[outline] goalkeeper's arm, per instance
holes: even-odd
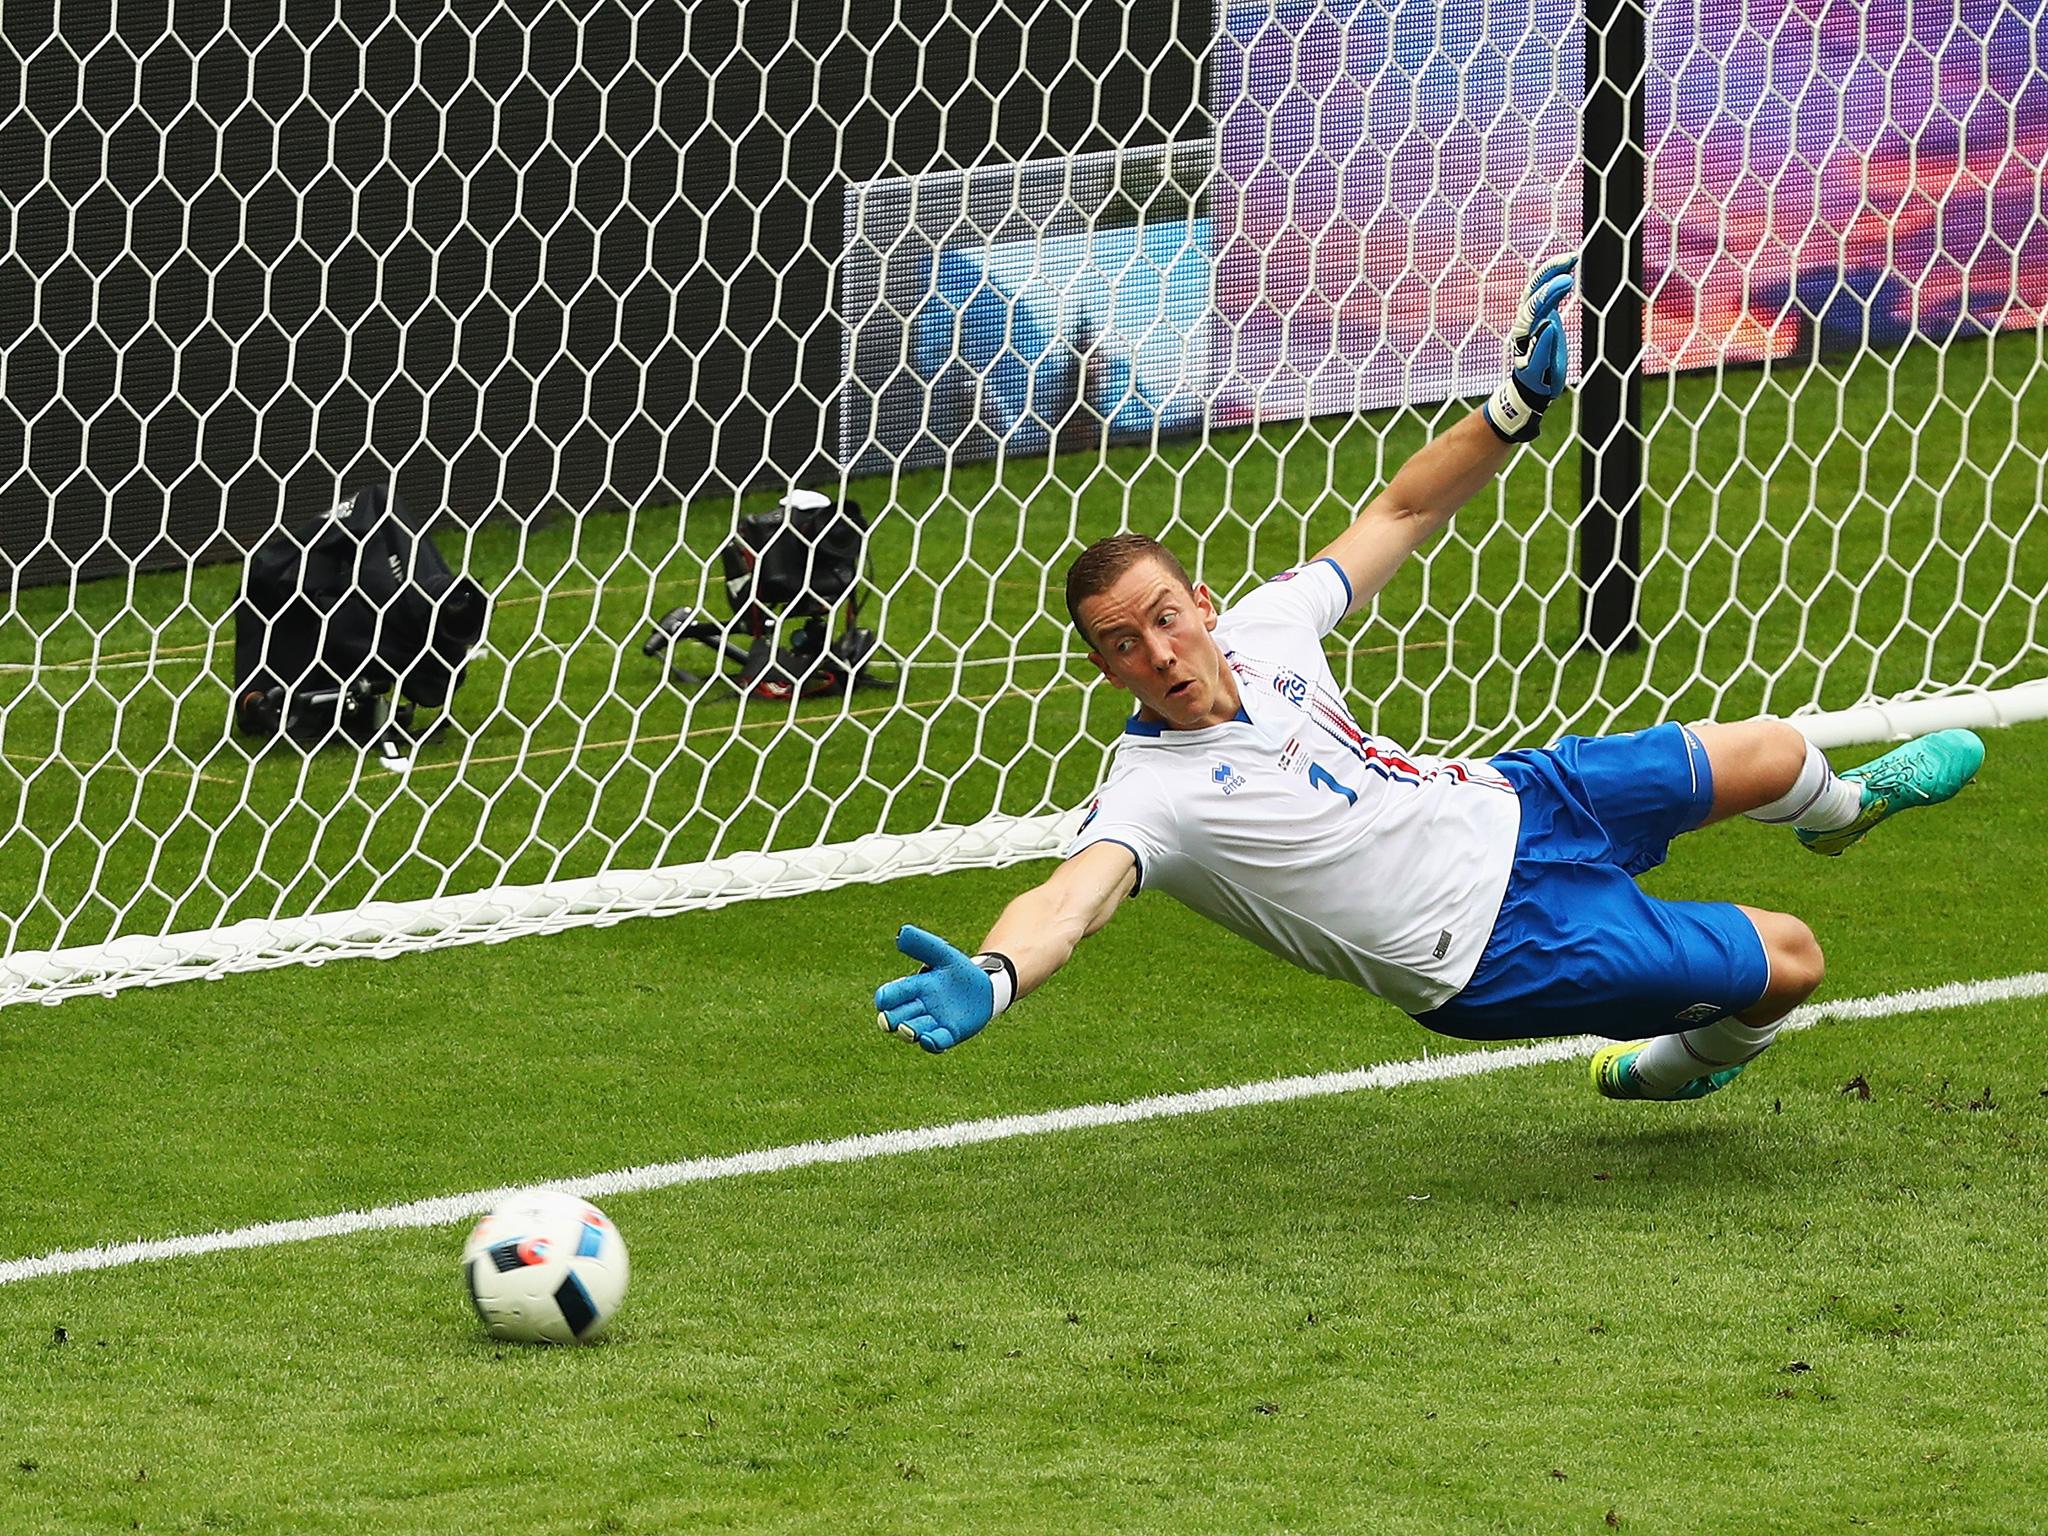
[[[1497,474],[1516,445],[1536,437],[1545,409],[1564,392],[1569,350],[1559,308],[1572,288],[1575,256],[1548,265],[1531,278],[1510,334],[1507,374],[1490,400],[1418,451],[1359,513],[1350,527],[1315,557],[1332,560],[1344,573],[1351,596],[1348,614],[1366,608],[1406,559]]]
[[[897,948],[924,967],[919,973],[884,984],[874,995],[881,1027],[930,1051],[943,1051],[979,1032],[994,1015],[1041,984],[1069,960],[1081,940],[1104,926],[1137,884],[1136,857],[1120,844],[1102,841],[1063,862],[1047,880],[1010,901],[976,953],[970,957],[937,936],[908,925],[899,931]]]

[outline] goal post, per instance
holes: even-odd
[[[1646,181],[1644,160],[1646,19],[1638,0],[1592,0],[1585,15],[1585,101],[1582,111],[1583,245],[1579,279],[1582,355],[1578,410],[1581,463],[1577,554],[1585,641],[1598,649],[1634,651],[1643,639],[1636,619],[1641,567],[1641,529],[1645,476],[1642,386],[1645,295],[1643,256]]]
[[[1414,448],[1492,388],[1520,285],[1544,257],[1583,250],[1582,394],[1331,649],[1359,719],[1428,751],[1469,752],[1676,717],[1782,715],[1827,746],[2048,715],[2048,213],[2048,78],[2027,12],[2004,2],[1446,0],[1428,5],[897,0],[891,5],[533,1],[341,14],[289,0],[172,10],[107,2],[10,15],[0,56],[0,192],[12,229],[0,283],[0,1003],[555,930],[918,873],[1048,857],[1098,779],[1123,712],[1067,625],[1061,577],[1087,541],[1128,526],[1164,536],[1226,600],[1320,547]],[[490,624],[437,738],[386,753],[232,734],[233,610],[250,552],[373,485],[431,516],[448,564],[490,598]],[[793,486],[863,509],[851,557],[817,524],[790,567],[764,531]],[[798,594],[757,602],[778,559]]]

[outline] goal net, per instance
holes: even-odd
[[[1097,781],[1125,710],[1065,623],[1063,569],[1091,539],[1127,526],[1162,535],[1224,600],[1318,549],[1413,450],[1493,386],[1520,285],[1543,258],[1607,239],[1624,263],[1571,308],[1578,365],[1640,395],[1616,415],[1565,412],[1330,648],[1360,720],[1426,750],[1468,752],[1675,717],[1787,715],[1828,745],[2044,712],[2048,79],[2032,0],[1625,0],[1448,0],[1435,4],[895,0],[894,6],[526,0],[436,11],[253,1],[180,9],[102,1],[10,18],[0,57],[0,189],[11,237],[0,260],[0,548],[10,586],[0,656],[0,1002],[531,932],[1050,853]],[[488,623],[435,737],[352,732],[330,708],[325,743],[234,731],[235,609],[251,554],[373,487],[427,518],[457,585],[488,597]],[[1588,644],[1587,593],[1618,578],[1628,632]],[[1619,444],[1641,467],[1623,495],[1587,467]],[[819,493],[823,521],[763,520],[795,487]],[[1618,143],[1586,127],[1596,86],[1623,104]]]

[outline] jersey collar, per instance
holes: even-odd
[[[1165,723],[1146,721],[1134,714],[1126,720],[1124,735],[1158,739],[1168,731]],[[1236,723],[1254,723],[1241,702],[1233,720],[1221,723],[1225,725]],[[1196,736],[1205,731],[1220,729],[1221,725],[1182,731],[1176,730],[1171,733],[1175,738]]]

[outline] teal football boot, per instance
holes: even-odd
[[[1635,1058],[1650,1042],[1646,1040],[1605,1046],[1593,1055],[1590,1065],[1590,1076],[1594,1087],[1602,1095],[1614,1099],[1674,1101],[1697,1099],[1719,1090],[1737,1077],[1749,1063],[1740,1062],[1685,1082],[1672,1092],[1660,1094],[1650,1091],[1635,1072]]]
[[[1945,729],[1916,739],[1839,776],[1862,784],[1862,805],[1857,818],[1846,827],[1824,831],[1794,829],[1799,842],[1811,851],[1828,856],[1838,856],[1881,822],[1900,811],[1938,804],[1954,797],[1977,773],[1986,755],[1982,740],[1968,729]]]

